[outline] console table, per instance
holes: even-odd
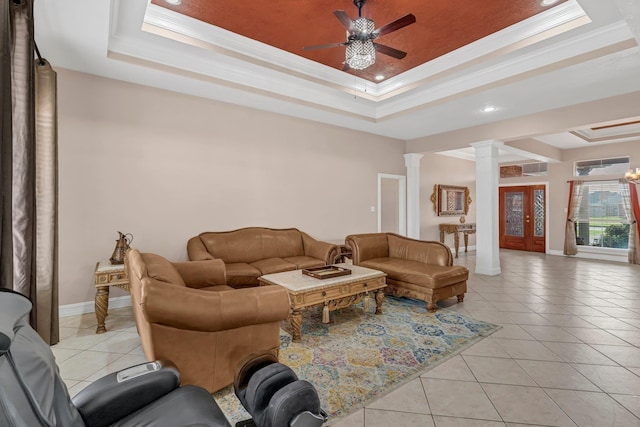
[[[445,237],[445,233],[450,234],[454,234],[455,257],[458,258],[459,242],[459,233],[463,233],[464,237],[465,252],[467,252],[468,242],[468,235],[476,233],[476,223],[444,223],[439,225],[440,231],[440,242],[444,244]]]
[[[96,333],[98,334],[106,332],[105,321],[108,312],[109,296],[109,292],[110,286],[116,286],[129,292],[129,281],[123,264],[112,265],[109,261],[100,261],[96,264],[95,275],[95,285],[96,289],[95,302],[95,311],[97,322],[97,328]]]

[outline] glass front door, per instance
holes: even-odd
[[[545,231],[546,227],[545,208],[545,187],[540,185],[527,186],[500,187],[499,191],[500,201],[500,248],[545,252]]]

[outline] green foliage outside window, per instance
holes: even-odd
[[[628,224],[613,224],[606,227],[602,236],[602,246],[612,248],[627,248],[628,244],[630,225]]]

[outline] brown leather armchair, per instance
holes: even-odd
[[[172,361],[182,374],[182,384],[194,384],[214,392],[233,382],[237,364],[249,354],[259,352],[271,352],[277,356],[280,344],[279,329],[280,321],[287,318],[289,311],[289,300],[286,290],[278,286],[271,286],[242,289],[234,289],[225,285],[226,281],[224,263],[220,260],[193,261],[173,263],[156,254],[144,253],[132,249],[127,252],[125,264],[129,279],[134,316],[146,358],[150,360],[167,359]]]

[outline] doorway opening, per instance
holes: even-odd
[[[402,175],[384,174],[379,172],[378,177],[378,204],[377,208],[378,216],[377,226],[378,232],[391,232],[406,236],[406,177]]]

